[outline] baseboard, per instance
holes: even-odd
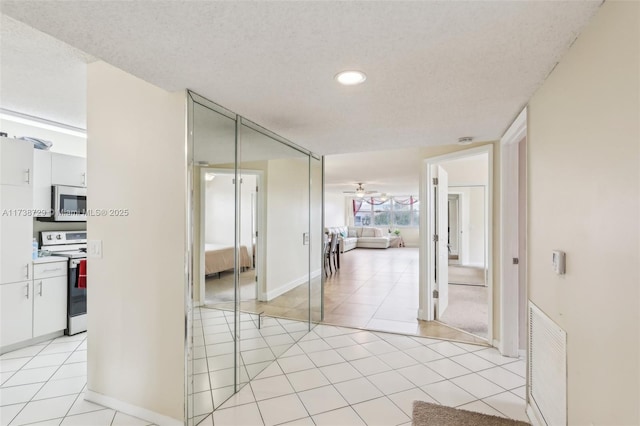
[[[537,409],[536,409],[529,403],[527,403],[526,408],[526,413],[532,426],[546,426],[546,421],[545,423],[542,419],[540,414]]]
[[[493,341],[491,343],[493,347],[498,349],[501,354],[504,352],[499,340],[495,339],[493,339]]]
[[[64,329],[59,331],[55,332],[33,338],[20,342],[4,346],[0,348],[0,355],[9,352],[24,348],[33,345],[56,338],[64,336]]]
[[[144,408],[133,405],[123,401],[88,390],[84,391],[84,399],[91,402],[110,408],[161,426],[183,426],[184,422],[155,412]]]
[[[270,301],[277,297],[282,295],[300,285],[308,281],[307,275],[305,275],[289,282],[275,289],[262,294],[262,295],[266,297],[264,301]],[[321,273],[321,269],[311,272],[311,279],[319,277]],[[260,297],[259,300],[263,300]]]

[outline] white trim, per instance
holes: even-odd
[[[424,159],[420,175],[420,200],[432,200],[432,185],[427,184],[432,180],[431,166],[439,163],[482,154],[488,154],[488,175],[486,197],[487,237],[485,243],[486,244],[488,301],[488,329],[487,342],[493,342],[493,237],[493,224],[494,220],[493,213],[493,177],[494,173],[493,150],[493,145],[488,144],[463,150],[439,156]],[[420,215],[419,276],[419,302],[418,319],[425,320],[434,320],[434,312],[431,285],[426,277],[430,276],[432,253],[429,236],[433,234],[432,223],[432,209],[428,208]]]
[[[519,352],[519,283],[518,267],[512,264],[512,258],[519,257],[518,233],[519,229],[518,225],[519,205],[518,201],[519,185],[519,142],[526,138],[527,126],[527,108],[525,107],[502,137],[500,143],[501,147],[500,200],[500,292],[501,296],[500,313],[500,337],[501,345],[499,349],[502,355],[516,357]]]
[[[525,106],[510,126],[505,132],[500,141],[501,145],[518,144],[522,139],[526,137],[527,129],[527,107]]]
[[[529,419],[532,426],[547,426],[546,421],[545,423],[543,419],[540,412],[537,409],[534,404],[527,403],[526,408],[526,413]]]
[[[282,295],[291,290],[302,284],[309,282],[309,277],[306,275],[295,279],[277,288],[270,291],[266,292],[266,297],[263,301],[270,301],[277,297]],[[311,272],[310,278],[313,279],[319,277],[321,273],[321,269]],[[261,294],[264,295],[264,293]]]
[[[184,425],[183,421],[131,404],[87,389],[84,393],[84,400],[95,403],[124,413],[161,426],[182,426]]]

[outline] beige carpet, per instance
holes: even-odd
[[[482,285],[485,285],[485,280],[484,269],[476,267],[455,265],[449,265],[448,272],[450,284]]]
[[[449,305],[444,314],[439,315],[439,320],[448,325],[465,331],[486,339],[488,335],[488,288],[484,286],[462,285],[449,284],[448,289],[448,293]]]
[[[413,406],[413,413],[412,426],[521,426],[530,425],[527,423],[505,418],[438,405],[420,401],[414,401]]]

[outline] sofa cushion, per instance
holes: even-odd
[[[374,233],[373,228],[368,228],[362,228],[361,233],[361,237],[374,237]]]

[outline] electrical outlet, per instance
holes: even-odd
[[[562,251],[558,250],[554,250],[552,253],[552,263],[554,272],[559,275],[564,275],[566,272],[566,253]]]
[[[88,243],[88,256],[92,258],[102,258],[102,241],[100,240],[89,240]]]

